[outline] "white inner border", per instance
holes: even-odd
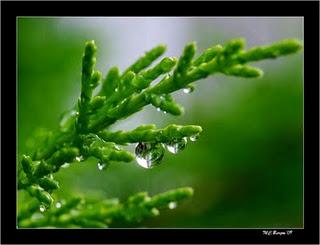
[[[302,32],[304,37],[304,16],[277,17],[259,16],[255,17],[251,16],[232,17],[228,16],[221,16],[217,17],[209,16],[181,16],[177,17],[173,16],[158,16],[154,17],[150,16],[114,16],[110,17],[96,16],[37,16],[17,16],[16,19],[16,86],[16,102],[18,101],[18,38],[18,18],[40,18],[38,19],[48,18],[101,18],[105,19],[110,18],[218,18],[216,19],[225,18],[237,19],[240,18],[255,18],[253,19],[262,18],[277,18],[281,19],[300,18],[303,20],[303,28]],[[302,122],[303,128],[303,201],[302,205],[303,209],[303,227],[292,228],[288,227],[280,228],[261,227],[249,228],[207,228],[168,228],[162,227],[158,228],[154,227],[146,228],[93,228],[42,228],[45,229],[67,229],[65,230],[74,229],[97,229],[101,230],[106,229],[199,229],[203,230],[218,229],[228,230],[233,229],[245,229],[250,230],[261,229],[270,231],[271,230],[297,230],[304,229],[305,220],[304,209],[304,161],[304,99],[304,51],[302,54],[303,63],[302,72],[303,90],[302,88],[303,106],[303,118]],[[16,191],[17,189],[16,198],[16,209],[17,211],[18,199],[18,173],[16,170]],[[16,229],[38,229],[40,228],[18,228],[18,215],[16,215]],[[16,161],[18,161],[18,140],[17,138],[16,147]],[[16,120],[18,121],[18,103],[16,103]],[[18,139],[18,123],[16,123],[16,127],[17,137]]]

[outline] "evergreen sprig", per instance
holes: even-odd
[[[26,209],[21,211],[18,217],[19,226],[23,228],[48,227],[73,227],[104,228],[118,226],[131,226],[136,224],[145,219],[151,218],[159,215],[161,209],[174,209],[183,200],[193,195],[193,189],[189,187],[185,187],[172,190],[150,197],[147,192],[139,192],[129,197],[124,203],[120,203],[118,199],[92,200],[79,197],[74,197],[67,201],[64,200],[56,202],[54,207],[47,211],[39,211],[38,203],[34,202],[29,205]]]
[[[176,202],[192,194],[191,189],[180,189],[158,195],[150,199],[146,193],[139,193],[129,198],[125,204],[112,204],[107,200],[103,204],[81,205],[85,201],[78,199],[73,199],[67,203],[60,209],[49,209],[54,200],[52,194],[55,189],[59,188],[58,182],[54,179],[53,174],[66,164],[83,161],[92,156],[96,158],[105,167],[114,162],[131,162],[136,157],[131,153],[117,146],[138,143],[135,153],[139,164],[139,159],[147,162],[143,166],[148,168],[156,165],[162,160],[165,145],[171,153],[175,153],[184,148],[188,139],[193,141],[198,138],[203,129],[199,126],[193,125],[182,126],[173,124],[158,130],[155,125],[142,125],[131,131],[110,131],[109,126],[120,120],[124,119],[141,110],[149,104],[161,111],[174,115],[180,115],[184,113],[184,108],[174,100],[171,93],[185,88],[189,92],[194,90],[194,82],[217,73],[247,78],[257,78],[262,76],[263,72],[259,68],[248,65],[248,63],[295,53],[303,47],[299,40],[291,39],[284,40],[265,46],[260,46],[245,50],[245,39],[233,39],[223,46],[219,45],[211,47],[195,58],[196,46],[194,42],[187,44],[180,58],[166,57],[149,69],[149,66],[165,52],[166,47],[162,44],[147,52],[121,74],[118,67],[111,67],[104,79],[101,72],[95,69],[97,48],[93,40],[86,42],[82,63],[81,92],[78,102],[73,109],[64,114],[60,122],[60,129],[54,132],[43,132],[35,143],[33,154],[23,155],[18,160],[18,190],[25,190],[38,201],[36,205],[50,210],[40,219],[33,220],[23,212],[19,214],[21,226],[56,226],[107,227],[112,224],[106,220],[119,220],[133,223],[147,217],[154,216],[158,213],[157,208],[165,206],[170,202]],[[154,85],[150,84],[159,77],[160,81]],[[32,205],[29,209],[30,213],[36,210]],[[100,84],[100,90],[96,91]]]

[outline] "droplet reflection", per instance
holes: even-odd
[[[135,149],[135,153],[137,162],[141,167],[146,168],[148,169],[160,164],[162,159],[163,159],[164,153],[164,149],[161,143],[147,143],[139,142]]]
[[[176,154],[185,148],[187,144],[187,139],[188,138],[184,137],[179,140],[178,139],[174,139],[166,144],[166,147],[168,151],[174,154]]]

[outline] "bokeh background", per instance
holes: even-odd
[[[265,77],[258,79],[245,79],[216,75],[197,82],[195,92],[186,95],[181,91],[174,93],[174,98],[186,108],[186,114],[180,118],[158,112],[151,105],[128,119],[119,122],[111,128],[128,130],[145,123],[155,123],[159,128],[172,123],[202,125],[203,134],[196,143],[190,142],[184,151],[176,155],[166,154],[160,167],[148,170],[143,169],[133,162],[129,164],[113,164],[105,171],[97,171],[97,161],[92,160],[72,165],[56,174],[62,187],[54,196],[59,200],[75,195],[109,198],[117,197],[121,200],[138,191],[147,191],[152,194],[183,186],[192,186],[195,191],[194,197],[178,206],[175,210],[162,211],[159,217],[145,221],[141,227],[253,228],[303,227],[303,52],[291,56],[253,64],[265,70]],[[21,18],[17,20],[18,76],[18,150],[20,155],[28,150],[29,139],[38,128],[57,129],[61,113],[72,107],[80,93],[80,82],[81,60],[85,41],[94,39],[98,47],[97,68],[105,74],[111,66],[118,65],[122,71],[146,51],[161,43],[168,45],[166,56],[179,56],[187,42],[197,41],[198,53],[212,45],[225,42],[231,38],[244,37],[247,41],[247,46],[262,45],[286,38],[297,38],[303,41],[303,18]],[[19,208],[28,200],[28,195],[19,191]]]

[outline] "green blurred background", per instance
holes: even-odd
[[[155,123],[159,128],[172,123],[202,125],[203,133],[199,140],[188,144],[185,150],[177,155],[167,153],[160,167],[148,170],[143,169],[133,162],[129,164],[113,164],[105,171],[98,171],[95,160],[74,164],[55,175],[62,187],[54,196],[59,200],[75,195],[109,198],[117,197],[123,200],[131,194],[142,190],[154,194],[176,187],[191,186],[195,191],[194,197],[183,203],[175,210],[162,211],[160,217],[145,221],[141,227],[193,227],[232,228],[303,227],[303,53],[255,64],[264,70],[265,76],[260,79],[244,79],[217,75],[197,82],[195,92],[186,95],[179,91],[174,94],[175,99],[185,107],[186,113],[181,118],[158,112],[151,105],[130,118],[116,124],[111,128],[128,130],[145,123]],[[286,38],[298,38],[303,40],[303,18],[17,18],[18,36],[18,155],[28,151],[29,139],[38,128],[57,129],[61,113],[72,107],[80,93],[80,82],[81,60],[85,41],[94,39],[98,47],[97,68],[105,74],[111,66],[118,65],[122,71],[145,51],[160,43],[168,44],[167,56],[179,56],[185,44],[190,41],[197,41],[198,53],[211,45],[223,43],[232,38],[243,37],[247,40],[247,46],[262,45]],[[19,209],[28,199],[28,195],[19,191]]]

